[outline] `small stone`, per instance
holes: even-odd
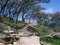
[[[2,43],[0,43],[0,45],[5,45]]]
[[[20,45],[19,42],[14,42],[13,45]]]

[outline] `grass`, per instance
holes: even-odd
[[[32,33],[33,33],[37,31],[32,27],[30,26],[26,29]]]
[[[3,32],[0,28],[0,33],[4,33]]]
[[[60,45],[60,39],[56,37],[51,38],[49,37],[45,38],[44,37],[43,41],[50,44],[55,45]],[[40,31],[38,31],[38,32],[40,36],[43,36],[49,34],[49,33],[42,29],[41,28],[38,24],[36,27],[35,25],[35,29]]]
[[[0,23],[0,33],[3,33],[3,30],[7,30],[6,25],[5,25],[2,23]]]
[[[1,18],[2,20],[0,22],[1,22],[11,27],[12,28],[19,29],[23,28],[26,24],[25,22],[20,22],[22,21],[17,22],[17,24],[14,22],[13,21],[15,20],[11,20],[7,17],[3,17]]]
[[[10,24],[11,27],[16,29],[20,29],[24,27],[25,25],[25,23],[23,22],[21,23],[16,24],[14,23]]]
[[[43,41],[47,43],[49,43],[53,45],[60,45],[60,39],[54,38],[45,38]]]
[[[38,33],[38,36],[43,36],[48,34],[48,32],[47,32],[43,29],[38,26],[32,27],[29,26],[27,29],[29,31],[33,33],[36,32]]]
[[[43,29],[38,25],[34,27],[36,29],[39,36],[43,36],[49,34],[48,32]]]
[[[38,33],[38,36],[43,36],[49,34],[48,32],[47,32],[38,25],[34,27],[30,27],[30,26],[26,29],[29,31],[33,33],[36,32]],[[47,43],[45,45],[51,44],[54,45],[60,45],[60,39],[58,38],[53,37],[55,38],[53,38],[47,37],[45,38],[40,40],[41,42],[41,40],[45,43]]]

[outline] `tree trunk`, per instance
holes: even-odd
[[[25,22],[24,16],[24,12],[22,15],[22,21]]]
[[[29,19],[29,24],[30,22],[30,17]]]
[[[2,11],[6,6],[6,4],[7,4],[9,0],[7,0],[5,4],[3,5],[2,6],[0,11],[0,15]]]
[[[11,18],[11,14],[10,9],[12,8],[9,8],[9,18]]]
[[[20,15],[17,15],[16,20],[16,25],[18,21],[18,16]]]

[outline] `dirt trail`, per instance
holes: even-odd
[[[24,28],[19,30],[18,33],[19,39],[20,37],[19,41],[14,43],[14,45],[41,45],[39,39],[39,37],[34,35],[28,31],[27,30],[26,28],[28,27],[26,25]],[[28,26],[29,26],[29,25],[28,24]]]
[[[18,35],[17,33],[17,35],[13,34],[10,34],[13,36],[14,35],[20,38],[19,39],[17,42],[13,42],[13,44],[7,44],[10,45],[41,45],[39,39],[39,37],[32,34],[31,32],[27,31],[27,29],[25,29],[29,26],[32,26],[32,24],[28,24],[30,25],[26,25],[24,28],[17,30]],[[0,45],[5,45],[2,43],[0,43]],[[34,26],[34,25],[33,24],[33,26]]]
[[[40,43],[38,42],[40,42],[38,37],[36,36],[30,36],[26,37],[20,37],[20,41],[19,39],[20,45],[40,45]],[[16,44],[15,43],[15,45],[16,45]]]

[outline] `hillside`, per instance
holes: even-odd
[[[14,20],[11,20],[8,17],[3,17],[3,18],[1,18],[2,19],[0,23],[0,31],[1,33],[0,33],[0,45],[4,45],[5,44],[5,45],[8,45],[11,44],[12,45],[11,43],[13,43],[13,45],[27,45],[28,44],[28,45],[37,45],[37,44],[40,45],[39,37],[38,36],[33,35],[33,33],[31,33],[31,32],[27,31],[27,29],[26,29],[29,25],[27,25],[25,26],[25,23],[22,22],[18,22],[18,24],[15,24],[14,22],[10,22]],[[16,40],[17,37],[19,40]],[[5,38],[7,38],[7,40]],[[8,40],[10,40],[9,42]],[[7,18],[8,18],[8,21]],[[10,37],[12,37],[10,38]],[[11,40],[11,39],[13,39]],[[36,40],[34,41],[34,40]],[[10,42],[10,41],[12,41]],[[25,26],[25,27],[24,26]],[[15,36],[15,37],[14,37]],[[8,41],[8,42],[7,42]]]
[[[13,42],[13,45],[28,45],[26,44],[31,45],[38,45],[36,44],[40,45],[39,37],[34,35],[28,31],[27,30],[26,28],[28,27],[23,27],[25,28],[19,29],[17,31],[18,35],[15,35],[14,33],[12,34],[9,35],[13,36],[13,34],[16,36],[17,37],[19,37],[19,40],[15,42]],[[0,45],[4,45],[4,44],[0,42]],[[9,33],[11,30],[8,32]],[[3,26],[4,26],[4,25],[3,24]],[[5,26],[6,26],[6,25],[5,24]],[[7,27],[8,29],[8,26]],[[7,29],[7,31],[8,31],[8,30]],[[14,31],[14,30],[13,29],[13,31]],[[4,34],[3,33],[3,35],[4,35]],[[0,35],[0,37],[1,37],[1,36]],[[0,41],[1,41],[1,40],[0,39]],[[5,43],[6,43],[6,42],[5,41]],[[11,45],[12,45],[12,44],[11,43]]]
[[[38,45],[42,45],[43,44],[43,45],[55,45],[56,44],[56,45],[59,45],[60,43],[59,43],[59,40],[60,40],[60,32],[56,32],[53,29],[49,27],[43,26],[42,25],[37,25],[37,24],[36,25],[35,24],[29,24],[29,23],[21,22],[21,21],[18,21],[18,23],[17,24],[15,22],[12,22],[13,20],[10,20],[8,17],[3,17],[3,18],[1,18],[2,19],[0,23],[0,45],[4,45],[5,44],[5,45],[10,45],[11,44],[12,45],[13,44],[13,45],[27,45],[28,44],[28,45],[37,45],[38,44]],[[8,40],[10,40],[9,42]],[[8,21],[7,18],[8,18]],[[9,22],[9,21],[11,21]],[[56,42],[58,42],[56,43]],[[6,39],[7,39],[7,40]],[[8,42],[7,42],[8,41]],[[53,42],[52,42],[53,41]]]

